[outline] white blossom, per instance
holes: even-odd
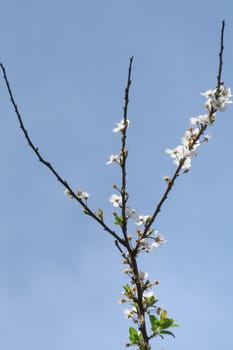
[[[142,239],[140,239],[139,244],[139,248],[140,246],[142,250],[146,252],[150,252],[151,250],[151,246],[149,242],[144,238]]]
[[[117,207],[121,206],[122,202],[122,197],[118,195],[114,194],[113,193],[109,199],[110,202],[112,203],[113,207]]]
[[[207,98],[207,100],[205,104],[206,109],[210,112],[212,109],[221,111],[222,112],[226,110],[228,104],[232,103],[233,102],[229,99],[232,97],[231,90],[230,88],[225,87],[223,83],[221,83],[218,90],[217,89],[217,88],[213,90],[208,90],[205,92],[200,94]]]
[[[143,296],[146,298],[150,298],[154,296],[154,295],[153,291],[149,291],[147,290],[143,292]]]
[[[184,162],[182,166],[182,169],[185,171],[183,172],[188,172],[190,170],[191,166],[191,158],[189,157],[187,157]]]
[[[72,199],[74,198],[74,197],[68,189],[65,189],[64,192],[64,194],[68,196]]]
[[[125,316],[125,318],[126,318],[128,319],[133,317],[136,313],[137,312],[136,307],[134,307],[130,310],[131,309],[125,309],[123,312]]]
[[[195,139],[199,138],[198,137],[200,131],[198,127],[194,129],[191,126],[185,133],[183,137],[181,139],[182,144],[177,146],[173,149],[166,149],[165,152],[170,155],[173,160],[174,164],[179,165],[181,161],[183,161],[182,168],[185,172],[189,171],[189,170],[191,166],[191,157],[195,156],[196,155],[195,151],[200,145],[200,141]],[[192,123],[196,122],[196,118],[195,121],[193,118]]]
[[[196,117],[191,117],[190,120],[191,127],[193,126],[191,125],[200,124],[207,125],[211,123],[213,120],[213,115],[212,115],[211,119],[209,114],[203,114],[205,115],[200,115]]]
[[[202,93],[201,91],[201,95],[205,96],[207,98],[211,97],[213,93],[213,90],[210,89]]]
[[[147,223],[151,218],[151,216],[149,215],[139,215],[136,222],[135,221],[136,226],[137,224],[138,226],[143,224],[146,225]]]
[[[78,198],[81,199],[87,200],[89,197],[90,196],[87,192],[78,190],[77,195]]]
[[[162,244],[166,243],[166,241],[162,234],[160,234],[156,229],[155,234],[154,241],[151,246],[151,248],[156,248],[160,246]]]
[[[217,109],[222,112],[226,110],[228,104],[233,102],[231,100],[227,99],[223,96],[220,96],[220,97],[212,101],[213,106]]]
[[[193,154],[194,153],[190,151],[187,145],[179,145],[173,149],[166,149],[166,153],[170,155],[173,160],[174,164],[179,165],[181,160],[185,159],[183,163],[182,168],[184,171],[188,171],[190,169],[191,165],[191,158],[190,158]]]
[[[125,318],[130,318],[131,317],[131,313],[132,313],[130,309],[124,309],[123,313],[124,313]]]
[[[215,113],[210,114],[212,115],[209,114],[199,115],[198,119],[199,117],[199,120],[200,124],[205,125],[212,124],[214,121],[216,116]]]
[[[148,277],[148,273],[146,272],[140,271],[139,274],[139,279],[142,280],[149,278]]]
[[[124,131],[126,127],[128,127],[130,122],[128,121],[130,120],[126,120],[126,123],[124,119],[123,119],[119,122],[121,123],[116,123],[117,126],[116,127],[112,129],[114,133],[119,132],[120,130],[120,132]]]
[[[190,151],[187,146],[187,145],[182,144],[184,145],[179,145],[177,146],[173,149],[166,149],[166,153],[170,155],[171,157],[172,158],[179,162],[179,161],[187,156],[189,156],[190,152]],[[174,161],[176,165],[178,163]]]
[[[114,162],[119,163],[119,157],[120,159],[119,154],[115,155],[110,155],[109,160],[105,163],[108,165],[113,163]]]

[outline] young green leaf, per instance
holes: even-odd
[[[122,226],[123,222],[123,218],[124,217],[120,216],[115,215],[115,219],[114,224],[117,225]]]
[[[139,340],[139,336],[138,332],[135,328],[131,327],[129,329],[129,338],[131,342],[131,344],[137,344]]]
[[[163,318],[159,320],[159,326],[163,329],[165,329],[171,327],[174,322],[174,320],[169,318]]]
[[[129,285],[127,284],[124,286],[123,287],[125,291],[126,293],[127,291],[127,293],[131,291],[131,289]]]
[[[158,301],[156,300],[154,295],[153,295],[150,297],[145,298],[146,308],[147,306],[147,308],[152,306]]]
[[[160,324],[160,320],[155,316],[154,315],[150,315],[149,317],[151,325],[151,330],[152,328],[153,333],[156,332]]]
[[[162,333],[160,334],[165,334],[173,336],[175,339],[175,335],[171,332],[166,330],[164,330],[160,332]]]

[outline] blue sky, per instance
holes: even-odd
[[[174,1],[161,2],[149,0],[49,1],[8,1],[1,5],[1,61],[6,67],[16,100],[28,131],[41,152],[73,187],[84,189],[91,194],[89,204],[93,209],[103,207],[108,224],[112,223],[112,209],[108,199],[113,192],[111,185],[120,181],[120,175],[116,166],[105,166],[108,156],[119,151],[120,137],[111,133],[115,123],[121,119],[124,94],[129,58],[134,55],[129,112],[130,126],[128,136],[129,159],[128,164],[128,186],[131,204],[139,213],[148,214],[153,210],[164,189],[163,175],[172,175],[175,167],[163,150],[176,146],[188,125],[189,118],[204,112],[204,99],[199,93],[216,86],[221,20],[226,20],[223,78],[227,86],[233,87],[232,66],[233,6],[231,1]],[[27,145],[19,128],[2,79],[0,84],[1,116],[0,141],[1,166],[0,236],[0,348],[5,350],[74,349],[123,349],[128,336],[129,321],[124,319],[121,306],[117,304],[125,281],[121,259],[110,237],[94,222],[84,215],[76,203],[64,196],[62,187],[36,159]],[[233,307],[232,258],[232,145],[233,111],[230,105],[226,113],[219,113],[215,125],[209,129],[211,140],[200,148],[189,173],[179,178],[156,223],[156,228],[166,236],[167,244],[141,260],[142,269],[149,272],[152,279],[158,278],[161,282],[155,291],[161,303],[181,326],[176,332],[176,339],[155,342],[152,349],[182,350],[231,348],[233,343],[231,328]]]

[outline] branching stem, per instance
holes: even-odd
[[[140,250],[140,244],[150,233],[151,227],[155,220],[174,185],[177,178],[180,174],[186,159],[185,155],[180,161],[172,177],[167,182],[167,186],[152,214],[150,219],[146,224],[140,238],[136,242],[133,248],[131,238],[128,233],[127,220],[128,222],[127,209],[127,203],[129,196],[127,192],[127,179],[126,164],[128,153],[126,142],[127,138],[128,120],[127,116],[128,112],[129,94],[131,83],[131,77],[133,58],[132,56],[129,63],[127,83],[125,88],[123,114],[123,125],[121,141],[120,163],[121,169],[121,187],[119,190],[122,199],[121,208],[122,221],[121,225],[122,233],[122,238],[105,223],[102,216],[98,216],[95,212],[90,209],[86,201],[83,201],[80,197],[60,175],[51,164],[51,163],[43,158],[39,150],[34,144],[25,127],[10,86],[4,66],[0,62],[0,65],[11,103],[17,116],[20,127],[29,145],[41,163],[46,166],[59,182],[68,190],[70,195],[80,204],[83,209],[84,213],[90,216],[101,225],[101,227],[111,235],[115,240],[115,244],[120,253],[130,267],[131,271],[131,279],[135,289],[135,295],[133,295],[133,299],[137,305],[137,324],[144,343],[140,346],[140,350],[150,350],[150,341],[156,334],[149,335],[146,323],[146,310],[143,301],[143,293],[145,289],[140,279],[140,272],[137,257]],[[217,80],[216,99],[219,96],[220,90],[223,61],[224,39],[224,34],[225,22],[222,21],[218,71]],[[194,146],[206,130],[207,124],[199,126],[199,131],[188,146],[190,152]],[[215,109],[212,106],[209,115],[209,120],[214,120]]]

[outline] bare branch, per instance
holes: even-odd
[[[20,126],[25,137],[30,147],[36,155],[41,163],[47,167],[61,184],[68,190],[70,194],[83,208],[84,213],[90,216],[101,225],[104,229],[106,231],[111,235],[121,244],[125,247],[125,241],[120,237],[104,223],[103,219],[98,217],[87,205],[72,189],[66,180],[63,179],[51,164],[50,162],[44,159],[39,151],[38,147],[35,146],[27,131],[25,127],[20,113],[14,98],[6,72],[6,71],[2,63],[0,63],[0,67],[3,73],[4,80],[6,85],[10,100],[18,119]]]
[[[123,118],[125,127],[122,131],[122,135],[121,142],[122,140],[121,153],[121,164],[122,182],[121,186],[122,206],[122,220],[123,218],[122,227],[122,231],[125,239],[127,242],[127,226],[126,209],[126,205],[128,197],[128,195],[126,189],[126,161],[128,153],[128,151],[126,147],[127,129],[127,125],[128,123],[127,118],[128,110],[129,96],[129,92],[131,84],[131,75],[133,59],[133,55],[130,59],[129,67],[128,70],[128,74],[127,85],[125,89],[125,94],[124,98],[125,102],[123,109]]]
[[[225,26],[225,22],[223,19],[222,23],[221,34],[220,45],[219,60],[219,64],[217,80],[217,93],[220,87],[221,82],[221,78],[223,62],[223,58],[224,42],[224,32]]]

